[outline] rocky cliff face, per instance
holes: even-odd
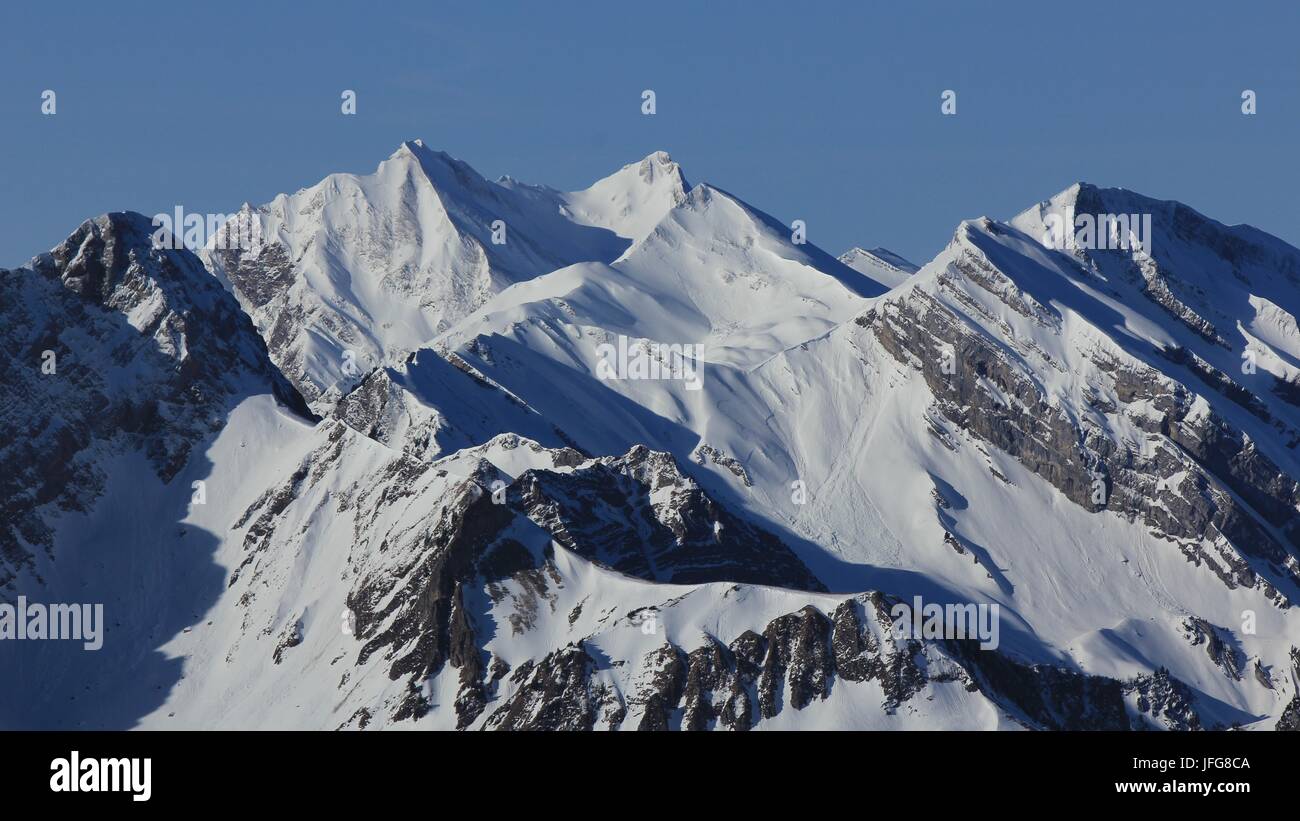
[[[436,718],[441,691],[456,729],[562,730],[748,730],[763,722],[815,709],[843,687],[851,700],[873,699],[882,716],[928,714],[925,702],[954,687],[1026,727],[1048,729],[1196,728],[1201,725],[1188,689],[1165,673],[1121,681],[1019,662],[971,642],[904,639],[889,612],[898,601],[878,592],[842,598],[812,592],[814,601],[729,635],[717,636],[707,624],[688,614],[692,597],[717,596],[744,611],[746,598],[771,596],[734,578],[763,572],[736,542],[732,565],[698,558],[688,524],[702,505],[735,528],[736,522],[677,473],[670,457],[642,450],[616,459],[591,460],[505,435],[479,450],[431,463],[400,455],[337,496],[337,517],[354,517],[356,564],[347,606],[354,619],[335,662],[353,659],[338,685],[350,693],[368,676],[382,675],[396,684],[379,709],[372,703],[351,711],[346,727]],[[231,578],[245,608],[252,608],[300,537],[293,510],[320,505],[331,466],[363,442],[353,430],[333,421],[326,440],[280,488],[259,499],[241,519],[250,573]],[[583,579],[579,556],[648,581],[673,575],[680,563],[689,582],[661,578],[643,587],[656,603],[628,609],[628,598]],[[646,527],[666,527],[665,522],[684,528],[676,549],[647,559],[646,549],[660,543]],[[512,480],[493,464],[521,449],[535,465]],[[636,495],[619,484],[646,480],[658,503],[639,509]],[[755,546],[780,556],[778,541],[749,527]],[[286,657],[298,652],[300,640],[262,651]],[[790,578],[804,571],[776,566],[769,570]],[[796,602],[801,593],[785,590],[776,599]],[[654,594],[660,588],[681,593],[664,600]],[[671,636],[699,635],[694,645]]]
[[[506,491],[508,503],[545,528],[558,543],[580,555],[641,579],[687,584],[727,580],[824,591],[824,586],[777,537],[726,511],[681,471],[670,455],[636,447],[621,457],[603,457],[577,467],[572,472],[528,471]]]
[[[1174,542],[1192,563],[1206,565],[1229,587],[1255,587],[1282,606],[1291,604],[1300,589],[1300,484],[1259,447],[1253,437],[1217,409],[1233,397],[1213,394],[1214,384],[1177,379],[1130,352],[1104,344],[1082,352],[1081,360],[1067,366],[1089,377],[1088,404],[1076,410],[1047,390],[1035,367],[1064,368],[1007,327],[1001,331],[993,315],[970,296],[973,288],[985,292],[1028,323],[1059,335],[1061,315],[1021,288],[989,259],[998,232],[1013,230],[984,223],[964,227],[953,246],[953,260],[933,279],[933,290],[917,288],[868,310],[857,319],[898,360],[919,370],[935,397],[935,410],[950,422],[1011,455],[1062,492],[1070,500],[1090,510],[1114,510]],[[1141,433],[1142,441],[1125,441],[1114,434],[1117,416]],[[1164,352],[1146,351],[1153,362]]]
[[[357,653],[358,666],[382,655],[389,677],[417,682],[439,675],[447,664],[460,670],[461,687],[456,699],[460,727],[474,722],[482,709],[499,676],[481,648],[481,630],[468,609],[470,595],[514,604],[505,621],[520,631],[533,629],[550,587],[560,581],[553,563],[554,545],[615,571],[650,581],[696,584],[722,580],[798,584],[817,591],[823,586],[776,537],[731,515],[680,473],[670,456],[640,448],[620,458],[587,459],[575,451],[547,449],[510,434],[490,442],[483,454],[527,451],[528,462],[549,467],[528,469],[513,480],[489,462],[468,452],[451,457],[456,466],[399,456],[374,473],[338,493],[335,516],[355,516],[356,550],[378,544],[380,555],[361,559],[360,576],[346,598],[361,646]],[[330,422],[323,440],[280,485],[265,492],[234,524],[243,536],[243,559],[229,581],[245,607],[253,603],[285,552],[301,540],[292,509],[311,505],[334,469],[358,443],[356,432],[337,422]],[[420,718],[429,709],[417,689],[396,708],[392,719]],[[519,595],[506,595],[502,583],[519,585]],[[561,661],[534,660],[548,670]],[[396,516],[403,525],[385,527]]]
[[[1292,666],[1290,672],[1292,685],[1295,689],[1295,693],[1287,704],[1280,715],[1275,729],[1289,731],[1300,731],[1300,650],[1293,646],[1290,651],[1290,658]]]
[[[170,481],[193,456],[195,447],[221,430],[232,405],[252,393],[271,392],[287,406],[306,416],[305,404],[269,361],[265,346],[238,304],[189,252],[153,248],[151,222],[139,214],[113,213],[83,223],[68,239],[24,268],[0,271],[0,344],[13,355],[13,365],[0,372],[0,389],[13,399],[0,410],[0,460],[6,465],[0,480],[0,586],[10,591],[19,568],[30,567],[34,552],[51,553],[58,513],[89,510],[112,479],[100,463],[109,453],[142,452],[161,481]]]

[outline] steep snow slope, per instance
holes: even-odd
[[[703,346],[703,361],[751,367],[783,349],[823,333],[861,310],[864,298],[881,293],[882,288],[813,246],[794,244],[786,227],[718,189],[702,184],[694,187],[681,205],[672,209],[654,230],[611,265],[585,264],[563,269],[515,287],[498,296],[442,338],[454,344],[472,335],[508,328],[527,347],[539,350],[565,350],[572,359],[590,361],[597,346],[617,343],[617,336],[666,344]],[[607,333],[556,337],[555,330],[561,323],[581,329],[588,322]]]
[[[6,400],[0,411],[0,522],[0,600],[103,605],[102,649],[87,652],[80,641],[15,640],[10,623],[0,651],[7,692],[0,706],[0,724],[9,727],[127,726],[158,703],[182,673],[182,662],[159,651],[164,641],[219,600],[223,571],[211,561],[219,537],[183,525],[187,510],[220,505],[220,490],[208,486],[214,466],[204,456],[208,443],[232,425],[231,416],[252,402],[277,429],[311,430],[304,402],[270,363],[264,344],[236,302],[189,252],[153,249],[150,220],[138,214],[116,213],[85,222],[66,241],[22,270],[0,271],[0,336],[14,360],[0,374]],[[233,481],[254,486],[261,480],[257,465],[245,460]]]
[[[231,287],[266,338],[274,359],[315,406],[326,410],[375,366],[394,364],[509,285],[579,261],[611,261],[684,196],[685,183],[677,166],[659,152],[581,192],[571,194],[505,180],[491,183],[466,164],[416,141],[404,144],[370,176],[336,174],[311,187],[255,208],[246,205],[228,224],[222,240],[239,231],[251,236],[252,247],[223,249],[214,237],[203,255],[209,266]]]
[[[1221,725],[1278,716],[1294,692],[1289,654],[1298,629],[1288,605],[1297,598],[1295,412],[1280,390],[1257,395],[1258,406],[1198,359],[1199,339],[1154,298],[1140,297],[1143,278],[1112,282],[1105,294],[1097,272],[1009,226],[986,220],[963,224],[950,247],[903,288],[867,305],[856,319],[761,362],[709,362],[700,391],[690,391],[681,380],[599,381],[592,344],[631,327],[651,339],[681,338],[681,310],[655,312],[635,298],[626,314],[608,286],[599,299],[587,297],[608,272],[583,270],[539,294],[547,279],[508,292],[443,338],[450,349],[598,453],[643,441],[713,473],[699,479],[782,530],[831,589],[878,587],[950,601],[999,601],[1014,620],[1003,640],[1023,657],[1122,677],[1164,666],[1193,687],[1206,714]],[[1287,279],[1294,253],[1270,240],[1229,252]],[[1286,328],[1287,289],[1281,285],[1235,299],[1239,305],[1277,305],[1273,327]],[[1179,253],[1192,258],[1216,246],[1201,229]],[[644,271],[632,271],[618,293],[637,294]],[[1215,626],[1211,651],[1197,620]]]
[[[218,555],[222,565],[237,568],[220,603],[164,647],[186,661],[187,673],[142,727],[373,727],[517,729],[826,727],[935,728],[1187,726],[1198,721],[1181,686],[1158,677],[1137,677],[1125,683],[1024,667],[965,645],[900,640],[889,614],[892,600],[879,594],[831,595],[734,583],[650,583],[673,566],[697,575],[702,569],[691,537],[659,554],[650,566],[638,560],[641,513],[591,508],[567,486],[570,481],[608,483],[607,468],[626,481],[645,482],[655,511],[650,517],[675,528],[699,518],[679,496],[699,494],[666,456],[642,450],[595,461],[508,435],[431,463],[396,454],[336,422],[326,422],[311,437],[268,435],[246,443],[278,451],[281,480],[258,497],[214,475],[225,509],[200,511],[189,524],[216,530],[247,504]],[[222,434],[209,455],[215,465],[231,464],[236,443]],[[734,572],[755,572],[754,560],[737,551]],[[721,542],[725,555],[742,547],[734,532]],[[241,429],[263,429],[250,415]],[[787,569],[773,568],[779,578],[798,578]]]

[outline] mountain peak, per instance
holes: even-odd
[[[646,182],[652,182],[656,173],[674,177],[685,188],[685,181],[678,163],[674,162],[668,152],[660,150],[649,154],[636,165],[643,177],[649,177]]]
[[[418,160],[419,156],[429,151],[422,140],[410,140],[401,142],[396,150],[392,152],[384,162],[386,163],[405,160]]]
[[[612,179],[622,176],[630,176],[634,172],[644,184],[652,186],[664,186],[684,195],[690,188],[678,162],[673,161],[669,153],[660,149],[647,155],[640,161],[627,165],[606,179]]]
[[[394,159],[403,156],[412,155],[423,148],[423,142],[420,140],[404,140],[399,145],[390,155],[388,159]]]
[[[389,159],[394,159],[405,156],[418,157],[420,156],[442,154],[444,152],[439,152],[432,149],[421,139],[404,140],[393,153]]]
[[[586,224],[608,228],[624,238],[636,240],[648,235],[670,210],[685,203],[690,187],[679,165],[665,151],[655,151],[638,161],[626,165],[584,190],[563,194],[565,211]]]
[[[69,290],[101,302],[109,302],[133,264],[152,259],[155,264],[141,266],[139,270],[148,277],[162,282],[188,280],[207,287],[207,273],[191,254],[153,248],[153,221],[137,212],[111,212],[83,221],[79,227],[56,247],[35,257],[29,265],[32,269],[61,279]]]
[[[1080,211],[1096,210],[1105,211],[1111,205],[1128,207],[1136,205],[1150,210],[1163,202],[1127,189],[1114,187],[1105,187],[1084,181],[1077,181],[1053,195],[1016,215],[1010,222],[1016,224],[1026,216],[1033,215],[1041,216],[1051,212],[1069,209]]]
[[[415,163],[429,181],[439,188],[449,185],[454,185],[482,191],[490,183],[470,165],[444,151],[432,149],[420,139],[403,142],[395,152],[380,166],[381,170],[391,163]]]

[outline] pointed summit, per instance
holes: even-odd
[[[626,165],[618,171],[598,181],[587,189],[565,195],[566,206],[575,219],[588,224],[603,227],[629,239],[638,240],[649,234],[670,210],[684,203],[690,188],[679,164],[673,161],[667,152],[656,151],[637,162]]]
[[[398,361],[508,286],[581,261],[613,261],[630,243],[605,225],[572,216],[565,194],[544,187],[491,182],[465,162],[416,140],[407,140],[370,175],[334,174],[311,187],[278,198],[256,210],[257,235],[267,239],[260,247],[208,253],[204,258],[218,278],[230,285],[269,342],[272,356],[308,399],[325,411],[374,367]]]
[[[636,165],[638,172],[647,184],[654,184],[658,176],[667,176],[680,190],[687,190],[689,186],[678,163],[674,162],[669,154],[664,151],[655,151],[648,155]]]
[[[488,180],[467,163],[445,152],[428,147],[421,139],[403,142],[395,152],[375,171],[378,176],[386,178],[398,168],[397,177],[409,177],[414,169],[442,195],[491,199],[496,197],[501,186]]]
[[[385,163],[406,159],[418,161],[423,157],[429,157],[438,153],[429,148],[421,139],[403,141],[391,155],[380,165],[381,169]]]
[[[389,159],[395,159],[404,156],[413,156],[425,149],[425,145],[421,139],[403,141],[394,152],[390,155]]]

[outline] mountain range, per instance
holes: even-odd
[[[1226,226],[1182,204],[1080,182],[1008,219],[962,221],[940,255],[920,267],[881,247],[833,255],[735,195],[687,176],[659,151],[578,192],[483,177],[461,160],[408,141],[370,175],[339,174],[231,216],[253,241],[159,248],[149,217],[117,212],[86,221],[57,247],[0,276],[0,339],[10,359],[0,378],[0,600],[104,603],[103,649],[56,641],[0,641],[9,698],[0,703],[0,726],[12,728],[825,729],[1300,729],[1300,296],[1300,250],[1251,226]],[[1073,214],[1150,216],[1148,245],[1051,247],[1043,237]],[[921,601],[953,609],[997,606],[997,646],[966,636],[909,633],[898,609]],[[672,366],[685,349],[695,381]]]

